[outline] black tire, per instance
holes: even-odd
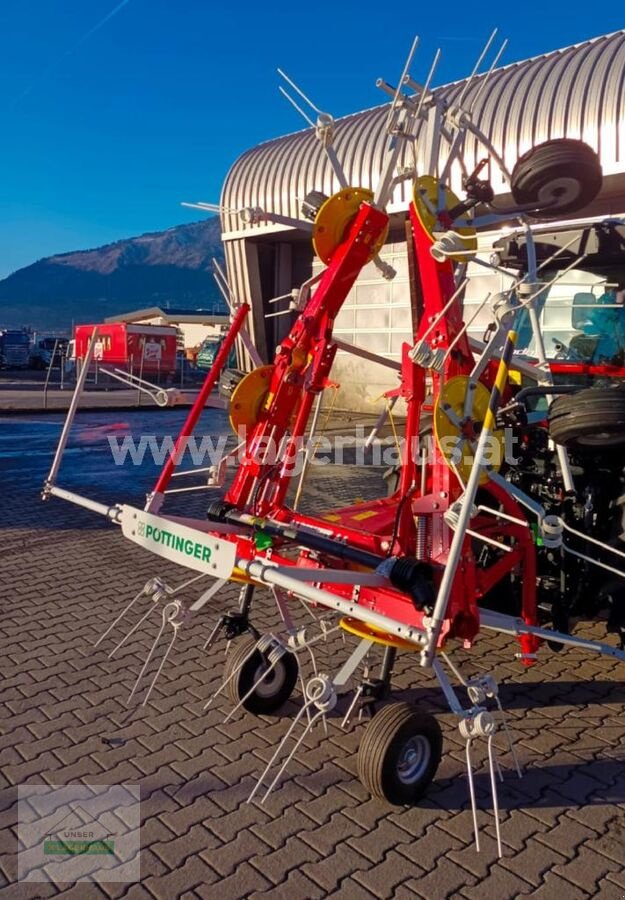
[[[578,451],[592,452],[599,450],[611,450],[625,445],[625,389],[619,386],[611,388],[593,388],[582,390],[575,394],[558,397],[551,405],[549,411],[549,435],[557,443]]]
[[[271,714],[284,704],[292,694],[298,675],[298,663],[294,654],[286,652],[281,658],[266,680],[262,681],[241,706],[249,712],[259,715]],[[238,672],[227,682],[226,693],[235,706],[248,693],[265,668],[271,665],[259,650],[255,650],[249,655],[257,641],[253,638],[245,637],[234,642],[234,647],[228,655],[224,671],[224,679],[228,679],[237,668]]]
[[[572,213],[587,206],[599,193],[602,183],[602,172],[599,158],[593,149],[582,141],[564,138],[545,142],[532,148],[517,160],[511,175],[511,187],[513,198],[518,205],[535,203],[537,213],[530,210],[528,214],[550,218]]]
[[[361,782],[373,795],[396,805],[414,805],[421,799],[436,773],[442,755],[442,733],[437,721],[431,714],[418,713],[407,703],[393,703],[378,711],[367,727],[360,745],[358,755],[358,774]]]

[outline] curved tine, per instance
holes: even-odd
[[[311,663],[313,672],[315,676],[318,674],[317,664],[316,662],[316,658],[313,651],[309,645],[306,645],[306,649],[308,652],[311,659]]]
[[[172,624],[173,632],[170,643],[165,653],[157,670],[142,702],[142,706],[146,705],[153,689],[162,671],[170,652],[177,637],[179,627],[181,623],[173,624],[175,623],[169,623]]]
[[[500,825],[497,785],[494,768],[496,757],[493,742],[493,733],[488,738],[487,744],[489,761],[489,770],[495,818],[495,823],[498,852],[499,857],[502,858],[502,851]]]
[[[148,610],[113,649],[108,656],[109,660],[118,651],[135,632],[148,617],[157,607],[156,601],[152,605]]]
[[[247,803],[251,802],[258,790],[261,786],[264,778],[272,766],[279,755],[283,747],[303,715],[314,702],[313,700],[307,700],[304,704],[295,717],[270,759],[266,765],[249,797]]]
[[[303,698],[306,699],[306,685],[300,668],[299,676],[299,680]],[[310,723],[311,718],[309,710],[309,706],[306,709],[306,714],[307,722]],[[314,673],[317,676],[317,672],[315,668]]]
[[[138,592],[134,598],[130,600],[130,601],[124,609],[109,626],[93,645],[96,648],[118,623],[129,611],[134,604],[140,597],[144,595],[144,588],[139,592]]]
[[[498,695],[496,695],[495,699],[498,708],[509,748],[515,767],[518,777],[522,779],[523,775],[511,734],[509,729],[506,715]]]
[[[253,646],[241,662],[239,666],[237,666],[225,681],[224,680],[218,689],[209,699],[203,708],[207,709],[218,695],[219,696],[228,684],[239,672],[243,666],[251,657],[256,650],[258,645],[257,641]]]
[[[146,658],[139,674],[135,682],[135,684],[128,698],[128,702],[131,700],[148,666],[156,647],[159,642],[166,625],[168,621],[166,613],[166,606],[163,610],[161,626]]]
[[[224,720],[224,724],[226,723],[254,692],[259,685],[266,679],[269,674],[273,671],[280,660],[278,657],[261,675],[253,684],[252,686],[227,715]]]
[[[261,801],[261,805],[265,802],[281,776],[299,748],[305,737],[319,718],[322,717],[325,723],[325,712],[320,710],[315,713],[305,727],[302,733],[285,759],[280,767],[273,780],[267,789]]]
[[[475,838],[476,852],[480,852],[479,829],[477,818],[477,812],[475,791],[471,758],[471,738],[467,738],[465,751],[466,755],[467,773],[469,785],[470,800],[471,804]]]

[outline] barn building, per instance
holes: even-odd
[[[581,138],[599,153],[604,175],[602,192],[583,216],[617,216],[625,213],[625,31],[621,31],[494,70],[484,85],[484,75],[473,79],[463,99],[463,108],[470,108],[472,119],[499,150],[509,170],[527,149],[545,140],[561,137]],[[238,297],[251,300],[253,311],[252,329],[261,355],[268,358],[293,319],[289,316],[265,318],[278,307],[267,302],[298,286],[323,266],[314,256],[309,234],[302,229],[269,223],[244,224],[236,214],[222,213],[222,229],[230,282]],[[230,210],[255,207],[299,219],[301,199],[313,189],[329,195],[341,188],[322,149],[311,128],[264,143],[247,151],[233,165],[222,188],[221,207]],[[401,343],[410,338],[410,312],[405,223],[410,196],[410,181],[396,187],[390,206],[391,228],[381,255],[398,272],[392,281],[385,281],[371,262],[362,272],[336,320],[335,336],[388,358],[399,360]],[[387,104],[339,119],[336,123],[334,145],[350,185],[376,188],[386,139]],[[344,353],[338,353],[332,376],[341,382],[341,405],[371,411],[375,399],[398,380],[395,372]],[[501,290],[497,277],[481,270],[468,287],[465,305],[482,298],[487,291]],[[484,150],[470,134],[466,139],[464,161],[470,172],[484,155]],[[416,137],[417,171],[426,172],[427,122],[422,123]],[[465,80],[435,88],[435,94],[451,104],[464,92]],[[496,167],[491,167],[492,185],[503,203],[508,188]],[[479,247],[488,253],[496,233],[481,234]],[[457,166],[451,174],[451,187],[460,192],[460,172]],[[446,144],[442,141],[441,160],[445,157]],[[399,165],[412,162],[406,157]]]

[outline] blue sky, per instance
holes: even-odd
[[[493,25],[510,41],[502,63],[515,61],[618,29],[624,25],[616,4],[549,4],[532,0],[516,5],[492,5],[492,16],[476,5],[455,2],[420,5],[400,4],[317,2],[218,2],[198,0],[6,0],[0,9],[0,96],[2,131],[0,146],[0,277],[45,255],[87,247],[200,218],[179,205],[181,200],[217,200],[227,170],[240,153],[261,141],[303,127],[299,117],[278,94],[276,66],[284,68],[320,106],[338,116],[378,104],[384,99],[374,84],[379,75],[392,82],[397,78],[414,34],[419,32],[422,46],[412,73],[423,78],[435,48],[441,45],[444,55],[435,80],[439,84],[465,76]]]

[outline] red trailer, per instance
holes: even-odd
[[[146,377],[158,375],[163,376],[174,374],[176,367],[177,329],[173,326],[162,326],[142,324],[131,324],[123,323],[106,323],[97,325],[98,332],[93,359],[101,364]],[[89,324],[75,326],[75,354],[77,360],[84,360],[95,325]]]

